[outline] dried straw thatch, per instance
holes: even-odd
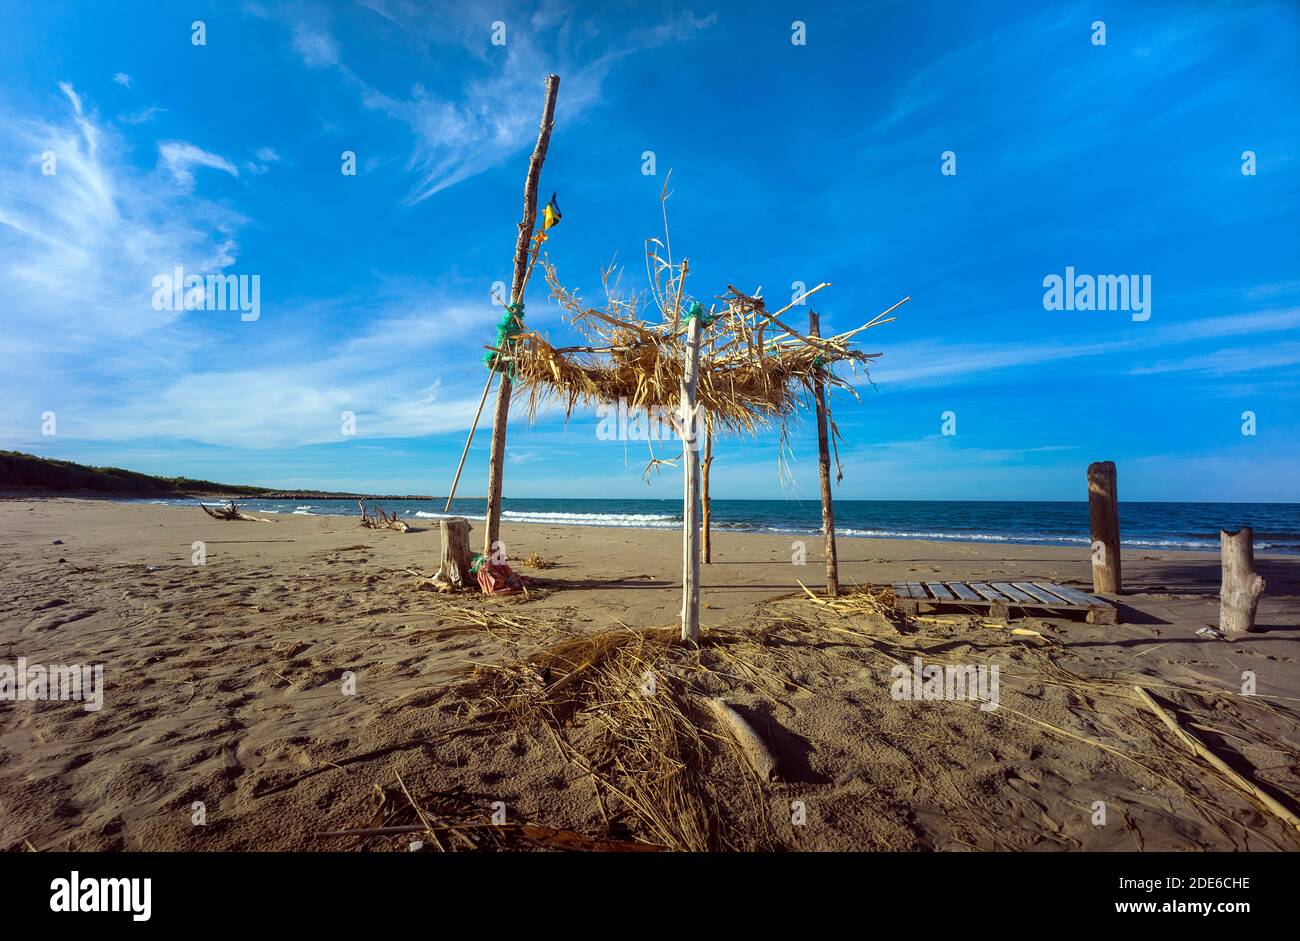
[[[687,319],[680,315],[690,300],[675,294],[662,307],[662,323],[643,320],[644,298],[621,300],[610,296],[603,310],[586,306],[578,294],[561,286],[553,266],[546,263],[546,276],[552,297],[564,308],[566,319],[588,342],[581,346],[556,347],[537,331],[522,331],[514,337],[508,350],[494,350],[513,367],[516,388],[526,397],[530,415],[551,399],[561,402],[568,417],[578,406],[626,401],[630,410],[662,410],[670,415],[679,406],[684,369]],[[768,427],[783,428],[807,403],[819,374],[827,385],[853,392],[853,386],[830,368],[839,362],[865,368],[878,354],[853,350],[850,341],[858,332],[891,320],[883,314],[854,330],[824,339],[807,337],[778,320],[793,304],[771,315],[762,300],[729,286],[706,320],[698,373],[697,401],[712,427],[751,434]],[[673,285],[682,283],[686,264],[674,268]]]
[[[579,406],[625,401],[630,411],[656,411],[677,426],[678,433],[691,440],[695,416],[672,416],[680,405],[687,358],[688,310],[702,314],[695,403],[710,429],[751,434],[774,427],[784,435],[788,425],[809,402],[817,382],[855,394],[851,383],[833,372],[837,363],[864,368],[880,353],[865,353],[851,347],[852,337],[866,329],[886,323],[904,300],[856,329],[827,338],[807,336],[779,318],[830,284],[821,283],[772,314],[761,296],[745,294],[730,284],[711,306],[707,315],[685,291],[690,262],[673,260],[666,205],[669,194],[666,181],[662,197],[665,237],[646,240],[648,295],[623,296],[611,287],[612,267],[602,273],[606,299],[603,310],[587,305],[577,292],[563,286],[549,260],[543,262],[551,297],[563,308],[565,320],[586,340],[582,345],[558,347],[516,318],[516,330],[505,330],[498,344],[488,348],[495,364],[511,372],[518,394],[526,399],[531,418],[549,400],[562,403],[567,418]],[[648,316],[651,301],[660,316]]]

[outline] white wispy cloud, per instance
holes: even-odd
[[[360,439],[415,437],[468,428],[477,406],[477,397],[449,394],[438,381],[421,387],[408,384],[418,378],[413,369],[396,376],[377,365],[341,372],[330,361],[313,361],[299,364],[265,364],[254,369],[197,371],[177,377],[148,396],[115,403],[115,408],[99,410],[95,422],[71,425],[72,432],[89,440],[173,439],[234,448],[257,449],[348,441],[343,429],[347,411],[355,416],[355,436]]]
[[[239,174],[238,168],[231,162],[220,156],[209,152],[191,143],[180,141],[168,141],[159,143],[160,166],[164,166],[178,182],[185,186],[192,186],[194,182],[193,167],[205,167],[219,170],[237,178]]]
[[[0,279],[6,286],[6,329],[0,336],[0,346],[13,353],[0,377],[0,389],[11,410],[4,421],[7,428],[24,425],[14,413],[72,399],[76,389],[121,382],[123,390],[139,382],[139,371],[171,362],[194,341],[176,336],[171,328],[179,313],[152,309],[151,278],[179,264],[196,271],[218,271],[233,260],[240,215],[191,194],[186,197],[185,212],[177,212],[177,190],[169,176],[134,170],[124,158],[128,149],[115,130],[91,114],[83,97],[67,82],[60,86],[72,108],[57,117],[7,121],[0,128]]]
[[[1132,329],[1116,339],[1083,341],[1062,339],[1029,342],[985,343],[906,342],[897,345],[887,344],[886,326],[874,338],[885,344],[886,353],[870,371],[876,384],[917,385],[992,379],[1009,370],[1077,359],[1125,353],[1135,355],[1181,343],[1267,334],[1300,329],[1300,307],[1274,310],[1219,316]],[[1268,347],[1261,346],[1243,352],[1238,361],[1239,368],[1248,368],[1252,355],[1259,364],[1269,359]],[[1132,373],[1174,371],[1140,363],[1132,368]]]
[[[292,28],[292,46],[307,66],[314,68],[325,68],[339,64],[339,45],[329,33],[309,19],[303,18],[296,21]]]
[[[149,286],[153,275],[179,264],[210,271],[233,252],[232,232],[240,223],[239,215],[199,199],[190,200],[184,213],[176,213],[171,182],[130,169],[122,159],[126,148],[114,130],[87,112],[84,100],[69,83],[59,85],[72,106],[71,112],[53,120],[32,119],[7,122],[0,130],[0,149],[7,157],[0,165],[0,267],[11,291],[8,324],[31,325],[37,337],[53,329],[57,345],[91,332],[116,337],[135,335],[167,319],[169,315],[151,310]],[[43,173],[45,153],[53,156],[52,173]]]
[[[1285,342],[1223,349],[1136,366],[1129,370],[1130,375],[1148,375],[1177,372],[1196,372],[1214,376],[1220,376],[1257,370],[1273,370],[1300,364],[1300,342]]]
[[[118,72],[113,77],[114,82],[126,88],[130,89],[131,85],[131,79],[126,73]]]
[[[78,116],[83,115],[83,100],[70,83],[62,81],[58,83],[60,89],[71,102],[74,109],[74,113]]]
[[[256,160],[245,161],[244,167],[247,171],[255,175],[262,175],[269,172],[271,164],[280,161],[280,156],[274,148],[264,146],[257,149],[255,153]]]
[[[437,298],[425,284],[378,282],[357,287],[357,298],[288,301],[263,286],[263,320],[244,326],[220,313],[153,310],[152,278],[179,265],[189,272],[226,272],[238,263],[238,231],[249,223],[232,206],[205,198],[190,168],[204,167],[237,175],[227,159],[180,141],[164,141],[156,168],[141,170],[129,162],[130,147],[113,126],[99,121],[81,94],[67,83],[62,89],[70,107],[54,118],[11,122],[0,129],[0,275],[7,291],[6,329],[0,336],[6,368],[0,375],[0,437],[13,444],[39,446],[39,415],[48,408],[58,413],[60,438],[117,443],[162,439],[241,449],[287,447],[342,441],[341,414],[355,412],[358,439],[413,437],[467,429],[477,405],[483,374],[478,347],[499,315],[486,296],[473,301]],[[369,312],[364,327],[304,343],[302,323],[314,323],[313,305],[322,305],[324,321],[342,306],[362,306]],[[55,155],[57,172],[44,176],[41,155]],[[279,157],[271,147],[255,151],[264,161]],[[299,320],[279,316],[290,303]]]
[[[84,440],[125,441],[160,437],[242,449],[263,449],[344,442],[343,413],[355,414],[355,439],[410,438],[467,429],[476,411],[483,372],[471,350],[449,346],[449,338],[485,335],[495,313],[488,303],[432,303],[418,295],[390,300],[389,306],[355,334],[305,347],[294,330],[285,335],[269,335],[250,328],[239,342],[246,350],[234,365],[210,366],[191,351],[156,372],[143,388],[138,381],[127,395],[115,389],[97,391],[69,410],[68,433]],[[442,362],[455,362],[457,369],[442,368]],[[190,315],[199,318],[214,316],[197,312]],[[467,373],[472,381],[458,382]]]
[[[343,61],[340,45],[324,24],[323,13],[294,6],[277,7],[268,14],[289,21],[292,47],[309,69],[335,68],[356,88],[363,106],[406,124],[413,134],[413,148],[407,166],[419,176],[406,201],[414,204],[503,162],[536,140],[542,79],[551,71],[564,75],[557,111],[561,120],[570,121],[599,103],[603,81],[619,60],[637,52],[686,39],[716,23],[716,15],[698,17],[688,11],[656,25],[626,32],[617,47],[569,53],[563,47],[579,14],[549,2],[531,14],[532,31],[512,28],[510,22],[523,22],[526,17],[507,18],[507,43],[486,53],[489,20],[457,3],[416,4],[405,0],[366,0],[362,5],[422,44],[454,44],[483,59],[488,75],[465,82],[455,95],[433,92],[418,82],[405,94],[385,92]]]
[[[155,116],[165,110],[155,106],[150,106],[140,111],[121,116],[120,122],[130,125],[137,125],[147,123],[153,120]]]

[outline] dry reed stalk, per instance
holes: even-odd
[[[1233,769],[1216,754],[1185,729],[1140,686],[1134,686],[1136,691],[1144,703],[1175,735],[1193,754],[1202,758],[1236,787],[1252,797],[1270,811],[1296,830],[1300,830],[1300,819],[1288,808],[1271,795]]]

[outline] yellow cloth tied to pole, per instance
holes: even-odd
[[[559,223],[563,217],[556,202],[556,195],[554,192],[550,200],[543,210],[543,225],[541,239],[545,239],[547,231]]]

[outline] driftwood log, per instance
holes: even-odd
[[[199,504],[206,514],[216,519],[228,521],[234,520],[243,521],[264,522],[271,523],[276,521],[270,519],[253,517],[247,515],[242,512],[234,501],[229,501],[225,504],[215,507],[210,507],[200,502]]]
[[[720,724],[724,726],[739,746],[747,762],[762,782],[775,779],[778,769],[777,759],[751,725],[721,698],[712,697],[705,700],[708,706]]]
[[[1265,580],[1254,572],[1253,531],[1250,526],[1235,532],[1220,530],[1221,554],[1220,631],[1226,636],[1230,637],[1254,630],[1258,604],[1266,586]]]
[[[469,534],[472,528],[468,520],[462,517],[444,518],[440,522],[442,542],[442,552],[440,566],[433,580],[441,590],[463,589],[470,587],[474,582],[470,573],[471,557]]]
[[[390,529],[405,533],[410,529],[407,523],[399,519],[395,511],[389,515],[378,505],[375,510],[376,515],[372,515],[367,511],[366,499],[362,498],[358,501],[361,512],[360,526],[375,529]]]

